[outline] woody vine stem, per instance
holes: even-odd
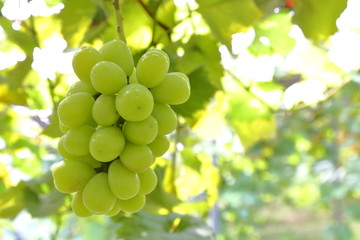
[[[116,29],[119,39],[125,42],[126,44],[126,39],[124,31],[123,22],[123,17],[121,11],[121,6],[120,1],[122,0],[113,0],[113,5],[115,13],[116,21]]]

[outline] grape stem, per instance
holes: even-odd
[[[123,22],[123,17],[121,11],[121,7],[120,0],[113,0],[113,5],[115,13],[116,21],[116,29],[119,39],[125,42],[126,44],[126,39],[124,31]]]

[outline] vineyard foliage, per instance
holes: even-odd
[[[360,26],[356,11],[360,6],[356,0],[286,0],[176,0],[120,0],[126,39],[136,62],[150,48],[159,48],[167,53],[171,62],[169,72],[183,72],[190,78],[191,96],[187,102],[173,107],[178,116],[178,128],[170,136],[170,149],[163,157],[156,160],[155,169],[159,179],[156,189],[148,196],[144,210],[133,215],[122,214],[112,217],[94,216],[88,219],[75,217],[71,210],[71,196],[60,193],[55,189],[50,171],[52,164],[63,160],[57,151],[57,142],[62,134],[59,127],[57,107],[76,78],[71,66],[73,54],[80,46],[91,46],[98,49],[106,42],[117,38],[116,21],[111,0],[1,0],[0,5],[0,222],[0,238],[27,233],[27,239],[71,239],[80,229],[84,239],[125,239],[134,240],[146,236],[150,239],[260,239],[266,235],[266,224],[283,220],[275,208],[291,208],[294,212],[309,208],[312,215],[306,220],[322,222],[320,235],[300,235],[308,239],[355,239],[359,234],[353,226],[360,218],[360,160],[359,155],[360,91]],[[33,231],[43,225],[49,226],[49,231]],[[288,215],[287,221],[296,221],[296,217]],[[21,225],[27,221],[28,227]]]

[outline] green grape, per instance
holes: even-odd
[[[119,156],[123,150],[125,144],[125,140],[122,131],[118,127],[112,126],[106,126],[108,127],[103,127],[96,130],[91,137],[89,146],[91,155],[97,160],[101,162],[108,162],[113,160]]]
[[[98,92],[109,95],[117,93],[119,90],[127,84],[127,78],[125,72],[116,64],[112,62],[106,61],[101,61],[94,66],[91,70],[90,76],[92,85]]]
[[[105,214],[107,216],[114,216],[118,214],[121,210],[119,200],[117,199],[113,207],[110,211]]]
[[[94,48],[90,46],[85,46],[81,48],[75,53],[75,54],[72,61],[72,65],[75,73],[79,78],[80,80],[85,82],[89,84],[91,84],[90,76],[90,72],[93,66],[97,63],[103,60],[103,59],[100,53]]]
[[[147,145],[151,150],[153,154],[155,157],[159,157],[161,156],[169,149],[170,143],[169,139],[166,136],[162,135],[158,135],[155,139],[154,141]]]
[[[122,117],[126,120],[131,121],[141,121],[149,117],[153,109],[154,102],[153,97],[149,90],[144,86],[140,84],[133,83],[124,87],[119,91],[115,102],[117,110],[121,117]]]
[[[91,121],[92,118],[91,113],[93,105],[95,101],[91,94],[85,93],[77,93],[69,96],[62,100],[58,106],[58,114],[60,122],[67,128],[71,128],[85,124]]]
[[[122,164],[120,160],[114,160],[110,165],[108,171],[109,184],[112,191],[115,196],[120,199],[128,199],[133,197],[138,193],[140,186],[140,182],[137,173],[133,172],[128,169]]]
[[[119,118],[120,117],[116,109],[115,102],[115,95],[108,95],[102,94],[96,99],[92,109],[92,116],[96,123],[102,126],[110,126],[114,124]]]
[[[153,161],[153,156],[151,150],[145,145],[137,145],[127,142],[126,142],[125,146],[120,156],[120,159],[126,168],[137,173],[142,172],[148,169],[152,163]]]
[[[160,103],[155,102],[154,105],[152,115],[156,120],[158,124],[158,134],[161,135],[165,135],[170,133],[176,129],[177,123],[177,118],[176,114],[173,110],[168,104]]]
[[[88,217],[92,215],[93,215],[85,206],[82,200],[82,190],[81,190],[77,192],[76,192],[73,197],[71,205],[74,213],[76,215],[79,217]]]
[[[104,214],[110,211],[115,206],[116,198],[112,192],[109,186],[108,178],[108,174],[104,172],[100,172],[91,178],[85,186],[83,190],[82,199],[84,204],[89,211],[95,214]]]
[[[86,93],[93,95],[97,94],[97,92],[93,87],[93,86],[85,82],[81,81],[78,81],[71,85],[67,92],[66,96],[69,96],[73,94],[81,92]]]
[[[54,184],[57,190],[64,193],[72,193],[78,191],[84,187],[91,177],[95,175],[95,171],[90,165],[83,162],[78,161],[74,161],[64,160],[66,161],[61,161],[53,165],[52,169],[52,173],[54,181]]]
[[[68,152],[74,156],[85,156],[89,154],[89,145],[90,139],[95,130],[91,127],[87,125],[80,125],[82,126],[75,127],[70,129],[64,136],[64,147]]]
[[[150,90],[153,95],[155,102],[166,103],[172,105],[176,105],[184,103],[189,99],[190,95],[190,83],[188,78],[185,74],[177,72],[168,73],[160,84],[150,89]]]
[[[66,160],[73,161],[80,161],[86,163],[90,165],[94,168],[97,168],[101,166],[101,162],[100,162],[96,160],[89,154],[89,155],[78,157],[74,157],[76,156],[66,158]]]
[[[158,126],[157,122],[154,117],[150,116],[144,120],[137,122],[126,121],[123,125],[122,130],[124,134],[126,140],[132,143],[140,145],[144,145],[148,144],[154,140],[158,133]]]
[[[132,55],[130,50],[126,43],[120,40],[113,40],[104,44],[104,46],[100,49],[100,53],[104,59],[104,60],[116,63],[118,65],[123,69],[127,76],[129,76],[132,74],[134,67],[134,63]]]
[[[149,88],[155,87],[162,82],[168,71],[170,62],[168,57],[166,53],[161,50],[157,49],[150,49],[140,58],[137,64],[136,71],[136,76],[139,83]]]
[[[61,132],[65,134],[70,128],[62,123],[63,122],[59,121],[59,127],[61,131]]]
[[[156,174],[153,169],[150,168],[145,171],[141,173],[138,174],[140,181],[140,185],[139,194],[147,195],[148,194],[152,192],[155,188],[158,182],[158,179]]]
[[[71,154],[65,149],[64,145],[64,141],[65,135],[64,135],[59,139],[57,147],[59,153],[62,157],[68,159],[66,158],[70,158],[75,157],[75,156]]]
[[[140,211],[145,205],[146,199],[144,195],[140,194],[139,194],[134,197],[130,199],[124,200],[117,200],[119,201],[119,205],[121,209],[122,210],[129,213],[134,213]]]
[[[136,76],[136,69],[134,68],[133,72],[130,76],[129,79],[129,83],[138,83]]]

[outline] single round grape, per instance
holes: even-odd
[[[158,135],[155,139],[154,141],[147,145],[151,150],[153,154],[155,157],[159,157],[163,155],[169,149],[170,143],[169,139],[166,136],[162,135]]]
[[[141,173],[138,174],[140,181],[140,186],[139,193],[145,195],[146,195],[152,192],[155,188],[158,182],[158,179],[156,174],[153,169],[150,168],[145,171]]]
[[[129,121],[141,121],[149,117],[153,109],[154,102],[153,97],[149,90],[144,86],[140,84],[132,83],[122,88],[118,93],[116,97],[116,108],[121,117]]]
[[[73,161],[80,161],[86,163],[90,165],[94,168],[97,168],[101,166],[101,162],[100,162],[96,160],[89,154],[88,155],[79,157],[74,157],[76,156],[66,158],[66,160]]]
[[[145,145],[150,143],[154,140],[158,133],[158,126],[157,122],[154,117],[150,116],[144,120],[137,122],[126,121],[123,125],[122,130],[124,134],[126,140],[132,143],[140,145]]]
[[[153,95],[155,102],[166,103],[172,105],[176,105],[184,103],[189,99],[190,95],[190,83],[188,78],[185,74],[177,72],[168,73],[160,84],[150,89],[150,90]]]
[[[89,146],[91,155],[97,160],[101,162],[108,162],[113,160],[119,156],[123,150],[125,143],[125,139],[122,132],[118,127],[112,126],[104,127],[98,129],[94,132],[91,137]]]
[[[85,93],[77,93],[69,96],[62,100],[58,106],[58,114],[60,122],[66,127],[71,128],[78,126],[83,125],[91,121],[92,117],[91,113],[93,105],[95,101],[91,94]]]
[[[153,156],[151,150],[145,145],[137,145],[127,142],[126,142],[125,146],[121,154],[120,155],[120,159],[124,166],[130,170],[137,173],[142,172],[148,169],[149,168],[153,161]]]
[[[139,194],[134,197],[130,199],[124,200],[119,200],[118,199],[120,208],[126,212],[130,213],[134,213],[139,211],[145,206],[146,200],[145,196],[141,194]]]
[[[52,173],[54,181],[54,184],[57,190],[64,193],[72,193],[78,191],[84,187],[91,177],[95,175],[95,170],[88,164],[79,161],[75,161],[65,160],[66,161],[61,161],[53,165],[52,169]]]
[[[177,118],[176,114],[173,110],[168,104],[160,103],[155,102],[154,105],[152,115],[156,120],[158,124],[158,134],[161,135],[165,135],[170,133],[176,129],[177,123]]]
[[[108,175],[110,188],[115,196],[120,199],[124,199],[122,200],[128,199],[133,197],[138,193],[140,186],[140,182],[138,176],[135,172],[131,171],[124,166],[121,162],[120,160],[114,160],[110,165],[108,171]]]
[[[81,92],[86,93],[93,95],[97,94],[97,92],[93,87],[93,86],[85,82],[81,81],[78,81],[71,85],[67,92],[66,96],[69,96],[73,94]]]
[[[116,109],[115,102],[115,95],[108,95],[102,94],[96,99],[92,109],[92,116],[96,123],[102,126],[110,126],[114,124],[119,118],[120,117]]]
[[[132,73],[129,78],[129,83],[138,83],[136,76],[136,70],[135,67]]]
[[[149,88],[155,87],[162,82],[168,71],[169,67],[169,59],[166,53],[161,50],[157,49],[150,49],[140,58],[137,64],[136,71],[136,76],[139,83]]]
[[[84,204],[89,211],[95,214],[104,214],[108,212],[113,208],[116,201],[116,198],[112,192],[109,186],[108,178],[108,174],[104,172],[98,173],[90,179],[83,189],[82,198]]]
[[[123,69],[127,76],[129,76],[132,74],[134,67],[134,63],[132,55],[130,50],[126,43],[120,40],[113,40],[104,44],[102,48],[99,50],[104,60],[116,63],[119,66]]]
[[[90,46],[86,46],[82,47],[75,53],[72,61],[72,65],[75,73],[79,78],[82,81],[87,82],[85,83],[91,84],[90,76],[90,72],[93,66],[97,63],[103,60],[103,59],[100,53],[94,48]]]
[[[92,85],[98,92],[109,95],[117,93],[119,90],[127,84],[127,78],[125,72],[116,64],[112,62],[106,61],[101,61],[94,66],[91,70],[90,76]]]
[[[74,156],[85,156],[89,154],[89,145],[90,139],[92,135],[95,130],[91,127],[87,125],[80,125],[82,126],[75,127],[70,129],[64,136],[64,146],[67,151]]]
[[[64,141],[65,135],[64,135],[59,139],[58,143],[57,148],[60,155],[64,158],[70,158],[75,157],[75,156],[71,154],[65,149],[64,145]]]
[[[118,214],[121,210],[119,200],[117,199],[113,207],[110,211],[105,214],[107,216],[114,216]]]
[[[76,215],[79,217],[88,217],[92,215],[93,215],[85,206],[82,200],[82,190],[81,190],[77,192],[76,192],[73,197],[71,205],[74,213]]]

